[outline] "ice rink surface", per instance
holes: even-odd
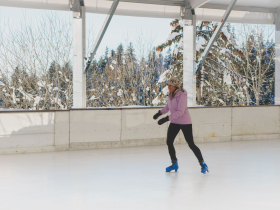
[[[155,146],[90,150],[10,155],[0,155],[0,210],[7,210],[150,210],[165,210],[170,209],[179,210],[183,209],[198,210],[280,210],[280,140],[263,140],[259,141],[226,142],[197,144],[201,150],[205,160],[209,167],[210,173],[206,175],[202,175],[196,158],[186,144],[175,145],[180,168],[178,173],[165,173],[165,167],[169,166],[170,162],[166,145]]]

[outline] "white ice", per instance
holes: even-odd
[[[208,143],[197,144],[201,150],[205,160],[209,167],[210,173],[202,176],[197,160],[186,144],[175,145],[180,168],[178,173],[165,173],[165,167],[170,165],[167,146],[155,146],[90,150],[10,155],[0,155],[0,186],[1,209],[18,210],[121,210],[229,210],[280,210],[280,199],[280,140],[259,140],[257,141],[247,141]]]

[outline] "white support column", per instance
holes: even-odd
[[[275,51],[276,49],[275,56],[275,96],[274,101],[275,99],[275,105],[280,105],[280,10],[279,8],[275,21],[276,30],[275,39]]]
[[[195,92],[194,88],[193,87],[193,73],[194,69],[193,54],[193,40],[194,42],[193,33],[193,29],[192,20],[182,20],[184,21],[183,32],[183,45],[184,49],[183,60],[183,86],[186,90],[188,94],[188,107],[193,107],[194,92]]]
[[[196,79],[194,74],[195,48],[196,36],[196,32],[194,32],[196,25],[196,21],[195,17],[194,10],[191,9],[191,5],[190,2],[186,1],[186,4],[184,8],[182,8],[183,30],[183,86],[186,90],[188,94],[188,107],[192,107],[196,106]]]
[[[84,6],[80,6],[80,12],[73,11],[73,108],[86,108],[86,74],[83,73],[84,67],[84,58],[86,57],[85,40],[85,10]]]
[[[193,69],[193,107],[196,107],[196,99],[197,95],[196,86],[196,16],[197,15],[193,14],[193,21],[192,19],[193,27],[193,66],[194,64]],[[194,10],[193,11],[194,13]]]

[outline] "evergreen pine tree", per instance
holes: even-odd
[[[122,44],[120,44],[117,48],[116,52],[116,56],[118,65],[122,65],[123,63],[123,59],[124,49]]]
[[[198,98],[200,104],[211,106],[216,105],[225,105],[227,100],[227,99],[223,97],[223,92],[225,84],[222,78],[226,75],[230,75],[230,77],[238,77],[238,72],[235,72],[233,67],[237,66],[240,59],[243,55],[242,53],[233,41],[230,35],[228,27],[224,27],[221,32],[219,37],[212,48],[204,64],[204,72],[201,68],[197,73],[197,89],[202,91],[197,92],[201,94]],[[173,56],[175,61],[173,65],[170,65],[168,70],[167,70],[161,75],[155,91],[157,95],[153,102],[154,105],[166,104],[168,91],[166,84],[166,80],[173,76],[183,79],[183,42],[182,38],[183,32],[182,22],[177,19],[170,23],[172,28],[170,36],[165,43],[157,47],[157,51],[161,52],[167,47],[175,45],[175,48],[173,52]],[[204,21],[202,22],[198,22],[197,27],[197,59],[198,61],[207,43],[210,39],[218,24]]]
[[[173,65],[174,64],[174,60],[175,60],[172,55],[172,51],[171,47],[169,47],[167,53],[167,54],[164,60],[164,68],[165,70],[169,69],[170,65]]]

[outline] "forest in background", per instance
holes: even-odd
[[[73,99],[72,43],[71,30],[71,23],[49,16],[47,25],[43,20],[35,31],[30,25],[24,25],[14,33],[0,37],[0,108],[6,108],[39,110],[50,109],[68,109],[72,107]],[[271,37],[274,32],[271,28],[258,25],[240,25],[237,34],[236,25],[227,24],[222,30],[202,68],[197,73],[196,88],[198,105],[208,106],[251,105],[274,104],[274,69],[275,43]],[[116,107],[136,105],[145,106],[156,106],[166,104],[167,93],[166,80],[172,76],[182,77],[182,45],[182,21],[175,20],[170,23],[171,31],[165,42],[154,48],[143,46],[141,50],[146,51],[138,57],[134,46],[138,43],[121,44],[115,49],[106,49],[103,56],[93,61],[87,73],[87,107]],[[217,25],[215,22],[198,21],[196,26],[197,32],[197,59],[198,61]],[[162,55],[163,50],[168,52]]]

